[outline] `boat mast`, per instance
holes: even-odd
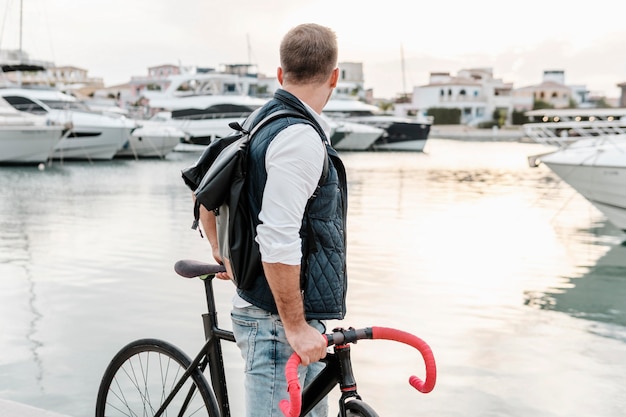
[[[406,86],[405,67],[405,63],[403,50],[403,46],[401,43],[401,59],[402,79],[402,83],[403,81],[402,90],[402,94],[403,100],[406,96]]]
[[[251,47],[249,33],[246,34],[247,46],[248,60],[248,64],[250,65],[252,64],[251,53]]]
[[[22,61],[22,38],[23,10],[23,0],[20,0],[20,12],[19,33],[19,60]]]
[[[19,60],[18,65],[21,65],[23,62],[22,36],[23,26],[23,0],[20,0],[20,10],[19,33],[19,50],[18,54],[19,54],[18,58]],[[21,71],[17,71],[16,75],[17,77],[17,81],[18,87],[22,87],[22,82]]]

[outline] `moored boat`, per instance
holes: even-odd
[[[54,147],[61,139],[64,126],[52,124],[44,117],[27,114],[17,111],[4,100],[0,99],[0,164],[33,164],[46,162],[50,157]]]
[[[132,131],[128,141],[115,155],[116,158],[132,157],[133,158],[164,158],[178,146],[186,138],[186,134],[181,129],[163,123],[147,121],[142,121],[140,126]]]
[[[54,89],[26,88],[10,88],[0,88],[0,95],[17,110],[39,115],[45,115],[52,123],[69,126],[69,130],[55,146],[51,158],[58,159],[109,160],[126,144],[133,129],[137,127],[136,123],[124,117],[119,117],[92,112],[80,103],[73,97]]]
[[[433,122],[426,117],[414,116],[398,116],[382,113],[378,107],[354,99],[344,98],[331,98],[324,108],[323,113],[334,120],[352,122],[376,127],[382,129],[383,133],[372,145],[369,149],[380,151],[423,151]]]
[[[574,189],[606,216],[609,221],[621,230],[626,232],[626,137],[619,135],[612,135],[581,139],[569,145],[545,154],[529,157],[530,166],[536,166],[540,163],[544,164],[560,178]]]

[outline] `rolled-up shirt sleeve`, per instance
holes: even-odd
[[[301,239],[299,234],[306,204],[318,185],[326,155],[325,146],[317,132],[310,125],[299,123],[290,126],[281,131],[273,140],[268,147],[265,158],[267,175],[267,180],[264,191],[261,210],[259,216],[260,223],[257,229],[257,241],[259,245],[262,261],[268,263],[279,263],[294,265],[300,264],[302,255]]]

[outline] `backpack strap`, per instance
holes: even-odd
[[[234,129],[248,135],[250,141],[258,130],[267,124],[277,119],[284,117],[296,117],[310,122],[309,125],[313,127],[324,141],[325,142],[326,136],[319,124],[308,115],[297,111],[286,109],[279,110],[268,115],[256,124],[249,130],[259,108],[245,119],[243,126],[236,122],[232,122],[228,125]],[[324,160],[322,172],[318,185],[311,198],[315,197],[319,189],[325,182],[328,176],[329,165],[327,151]],[[324,145],[326,151],[326,142]]]
[[[285,109],[279,110],[270,114],[257,123],[253,126],[251,126],[261,108],[258,108],[249,115],[245,120],[242,125],[238,122],[232,122],[228,124],[231,128],[248,136],[247,141],[250,141],[255,133],[261,128],[267,124],[282,117],[294,117],[306,120],[317,131],[321,138],[326,138],[319,124],[308,115],[293,110]],[[322,174],[315,190],[307,203],[307,207],[313,198],[317,197],[317,193],[328,177],[328,156],[325,142],[324,144],[326,153],[323,166]],[[194,220],[191,229],[199,231],[201,237],[203,237],[202,231],[199,227],[200,209],[200,203],[196,200],[194,206]]]

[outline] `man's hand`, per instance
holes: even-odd
[[[264,272],[275,300],[279,315],[283,324],[288,342],[301,359],[302,364],[306,366],[325,357],[327,344],[325,337],[316,329],[306,322],[300,286],[300,265],[289,265],[278,263],[269,263],[263,262]]]
[[[319,331],[305,322],[305,325],[298,328],[292,331],[285,328],[287,340],[296,353],[297,353],[301,360],[302,365],[305,366],[318,361],[326,356],[327,339],[319,333]]]

